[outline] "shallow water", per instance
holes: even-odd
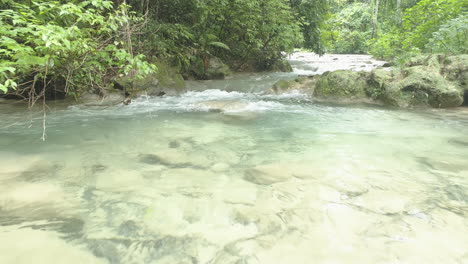
[[[313,103],[313,99],[296,92],[279,96],[263,93],[278,79],[304,73],[314,61],[295,63],[295,72],[288,74],[243,74],[226,81],[188,82],[189,93],[179,97],[155,98],[139,98],[130,105],[101,108],[56,106],[47,116],[47,140],[42,142],[42,113],[18,111],[18,107],[0,105],[0,263],[208,263],[212,264],[355,263],[468,263],[468,109],[408,111],[364,106],[348,107]],[[358,60],[367,65],[369,58],[351,57],[352,65]]]

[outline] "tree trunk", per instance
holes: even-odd
[[[398,24],[400,27],[402,23],[402,19],[401,4],[401,0],[396,0],[397,7],[396,5],[397,11],[398,20]]]
[[[378,16],[380,0],[375,0],[374,5],[374,12],[372,25],[373,27],[372,37],[375,38],[377,38],[378,22]]]

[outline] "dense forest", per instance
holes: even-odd
[[[445,53],[458,54],[467,52],[468,30],[468,0],[370,0],[356,1],[332,0],[328,1],[316,0],[147,0],[139,1],[125,0],[57,1],[35,0],[1,0],[0,6],[0,92],[35,100],[50,92],[77,97],[84,92],[101,90],[123,77],[138,79],[150,74],[167,64],[182,73],[185,78],[206,79],[212,78],[207,71],[212,58],[218,58],[235,71],[289,70],[283,61],[285,54],[290,53],[296,48],[308,49],[317,53],[369,53],[379,58],[390,59],[400,59],[420,53]]]

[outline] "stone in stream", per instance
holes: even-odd
[[[452,144],[457,145],[463,147],[468,147],[468,141],[465,141],[457,139],[450,139],[448,142]]]
[[[284,163],[277,163],[275,164],[271,164],[259,165],[252,168],[246,170],[244,178],[248,181],[261,185],[268,185],[281,182],[288,181],[294,177],[303,179],[307,178],[311,178],[315,176],[314,173],[315,171],[313,167],[304,163],[290,163],[292,164]]]
[[[97,257],[82,247],[69,242],[62,238],[60,234],[56,232],[40,230],[34,230],[30,228],[12,229],[3,230],[0,226],[0,263],[14,263],[18,264],[39,263],[68,263],[72,264],[76,263],[101,264],[109,263],[105,259]]]
[[[401,213],[405,212],[408,207],[412,202],[412,198],[393,191],[377,190],[370,190],[370,191],[360,196],[356,197],[352,203],[353,204],[371,211],[377,213],[388,215]]]
[[[17,217],[21,217],[23,219],[46,219],[69,218],[75,214],[74,211],[77,205],[77,201],[68,193],[55,184],[42,182],[33,183],[23,182],[17,182],[13,183],[3,184],[0,187],[0,211],[2,212],[2,216]]]
[[[227,112],[242,111],[246,109],[249,105],[249,103],[235,100],[212,100],[210,101],[206,101],[198,103],[194,106],[197,108],[207,110],[211,112],[220,112],[222,113]]]
[[[140,162],[151,165],[163,165],[168,167],[177,168],[184,168],[188,167],[201,168],[209,168],[213,162],[205,156],[195,153],[189,153],[181,150],[170,148],[168,149],[159,151],[154,153],[148,154],[142,154],[138,157]]]

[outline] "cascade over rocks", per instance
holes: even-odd
[[[458,107],[466,103],[466,98],[468,78],[468,55],[452,56],[447,57],[440,55],[431,55],[412,58],[403,67],[386,69],[378,68],[370,72],[355,72],[348,70],[341,70],[289,81],[281,80],[272,87],[273,92],[279,94],[292,90],[301,90],[313,96],[316,101],[327,101],[343,103],[374,103],[405,108],[418,107],[448,108]]]

